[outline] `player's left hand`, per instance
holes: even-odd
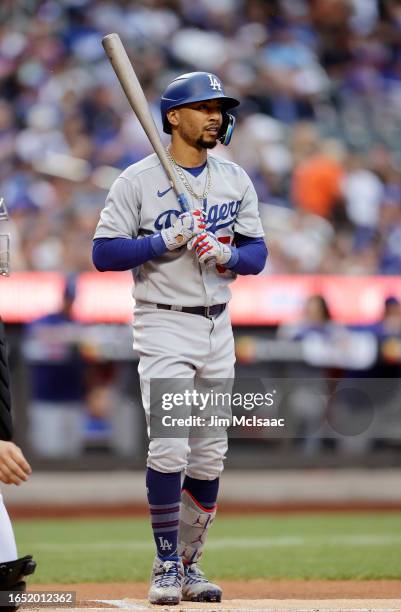
[[[12,484],[19,485],[28,479],[32,471],[30,465],[26,460],[20,448],[12,442],[0,441],[0,482],[7,484]]]
[[[187,243],[188,250],[195,250],[195,251],[200,263],[205,264],[213,258],[215,264],[225,265],[231,258],[233,253],[232,247],[219,241],[214,234],[208,232],[204,232],[194,237]]]

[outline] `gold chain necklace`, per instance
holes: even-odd
[[[172,156],[169,150],[166,147],[167,154],[173,165],[177,173],[188,191],[193,197],[202,202],[205,200],[208,194],[211,187],[211,175],[208,161],[206,162],[207,170],[207,176],[205,189],[202,195],[196,194],[186,178],[182,168],[175,160]]]

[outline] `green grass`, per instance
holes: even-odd
[[[401,514],[380,513],[376,514],[353,514],[261,515],[218,517],[211,530],[202,566],[214,578],[239,579],[264,578],[343,579],[401,579]],[[20,554],[32,553],[38,562],[38,568],[34,577],[36,583],[53,582],[65,583],[70,582],[147,581],[154,552],[148,519],[138,519],[21,521],[14,523]]]

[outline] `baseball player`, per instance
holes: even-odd
[[[189,212],[182,213],[157,156],[153,154],[127,168],[112,185],[96,230],[93,249],[93,261],[99,271],[133,269],[135,288],[134,348],[138,351],[142,398],[148,422],[150,418],[150,380],[155,379],[216,379],[215,389],[234,376],[234,344],[227,304],[230,298],[229,285],[238,274],[258,274],[264,267],[267,254],[255,190],[245,171],[237,165],[208,153],[219,142],[229,144],[235,121],[229,110],[240,102],[225,95],[222,82],[216,75],[203,72],[194,72],[179,76],[167,87],[161,98],[161,112],[164,131],[172,136],[168,151],[172,165],[186,192],[190,206]],[[215,518],[219,480],[227,447],[227,438],[182,438],[150,437],[148,453],[146,483],[152,525],[157,552],[152,571],[149,599],[152,604],[177,604],[181,601],[221,602],[222,590],[207,579],[198,566],[209,528]]]
[[[4,327],[0,318],[0,482],[7,484],[14,484],[18,486],[28,479],[31,469],[22,452],[11,440],[13,432],[11,416],[11,399],[9,387],[9,374],[4,331]],[[0,491],[0,592],[24,592],[26,588],[25,577],[34,572],[36,564],[30,555],[18,559],[15,539],[11,523]],[[19,606],[5,605],[5,601],[0,601],[0,609],[9,612],[17,610]]]

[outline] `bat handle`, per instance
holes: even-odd
[[[182,212],[186,212],[190,210],[187,198],[186,197],[185,193],[181,192],[183,193],[177,193],[177,199],[179,204],[182,211]],[[209,269],[213,268],[216,264],[216,258],[214,257],[209,257],[205,262],[205,267]]]
[[[215,267],[216,263],[216,259],[215,257],[211,257],[207,259],[206,259],[204,264],[206,268],[210,269],[214,267]]]
[[[183,192],[181,193],[177,193],[177,199],[179,204],[182,211],[183,212],[188,212],[190,209],[186,196]]]

